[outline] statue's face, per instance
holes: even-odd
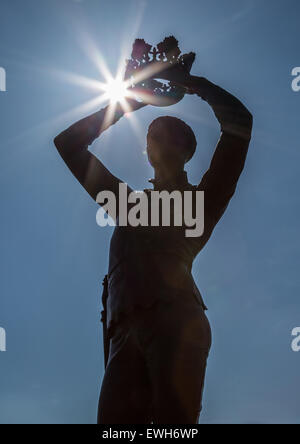
[[[148,132],[147,139],[147,149],[146,149],[149,162],[155,168],[164,166],[170,169],[180,169],[184,166],[186,155],[186,151],[182,146],[174,144],[174,142],[170,142],[166,136],[162,134],[162,138],[156,135],[155,139],[151,137]]]

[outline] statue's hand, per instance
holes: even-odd
[[[131,97],[127,97],[123,99],[126,103],[125,107],[122,107],[125,109],[125,113],[129,112],[133,112],[138,110],[143,107],[147,105],[147,103],[145,102],[139,101]],[[130,91],[130,88],[129,89]]]
[[[160,71],[161,66],[156,66],[156,68],[150,75],[149,71],[146,78],[132,87],[132,92],[136,94],[138,98],[139,96],[144,104],[150,104],[154,106],[169,106],[179,102],[184,96],[187,91],[187,87],[186,85],[190,76],[187,72],[178,65],[175,65],[165,68],[166,64],[165,62],[162,69]],[[169,85],[165,85],[161,80],[165,80],[170,82]],[[140,108],[141,104],[137,106]]]
[[[170,68],[164,69],[163,70],[156,73],[155,76],[156,79],[162,79],[170,81],[181,87],[182,87],[186,88],[189,83],[190,78],[190,74],[185,71],[179,64],[175,64],[175,65],[170,66]]]

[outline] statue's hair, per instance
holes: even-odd
[[[185,151],[186,150],[187,154],[185,162],[188,162],[192,157],[195,151],[197,144],[196,138],[194,133],[190,126],[180,119],[172,116],[163,116],[159,117],[152,121],[148,128],[148,136],[152,139],[156,140],[161,143],[181,145]]]

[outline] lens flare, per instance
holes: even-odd
[[[119,102],[122,103],[127,96],[128,98],[130,94],[128,90],[128,84],[118,77],[109,80],[104,86],[104,91],[106,96],[110,101],[111,103],[115,103]]]

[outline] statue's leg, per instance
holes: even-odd
[[[139,318],[139,337],[144,349],[144,354],[149,370],[149,376],[151,381],[153,401],[153,424],[195,424],[199,422],[200,412],[202,408],[202,399],[207,359],[211,345],[211,332],[209,322],[202,307],[189,294],[186,299],[183,294],[182,299],[170,299],[170,303],[163,301],[148,310],[143,312],[143,316]]]
[[[145,360],[136,346],[134,338],[125,322],[117,325],[110,344],[110,352],[107,365],[102,383],[98,408],[98,424],[151,424],[150,412],[151,398],[150,385],[147,372]]]

